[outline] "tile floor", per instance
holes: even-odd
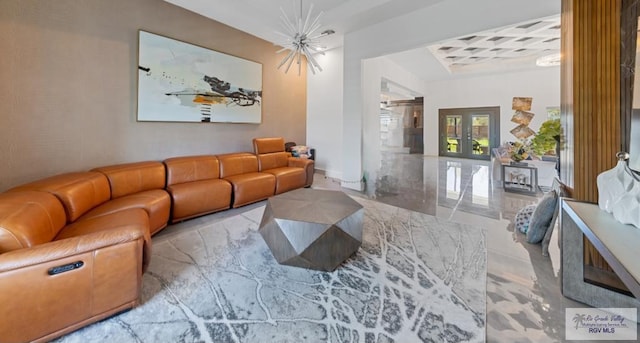
[[[555,232],[550,247],[550,257],[541,256],[541,245],[530,245],[524,241],[524,235],[514,232],[512,221],[517,211],[526,205],[537,202],[542,192],[535,196],[504,192],[500,184],[492,183],[490,161],[429,157],[418,155],[384,153],[380,169],[376,174],[375,179],[367,184],[364,194],[346,191],[355,195],[363,195],[381,202],[425,213],[449,220],[487,227],[488,265],[487,292],[487,342],[565,342],[565,307],[586,307],[562,296],[560,291],[559,268],[560,255]],[[340,188],[338,181],[317,174],[313,187],[326,188]]]
[[[500,185],[492,183],[490,162],[486,161],[431,157],[384,152],[380,170],[371,174],[364,193],[341,188],[338,181],[316,173],[313,188],[340,189],[351,195],[367,197],[385,203],[425,213],[453,221],[486,227],[488,231],[487,324],[487,342],[565,342],[565,308],[586,306],[563,297],[560,290],[559,269],[560,255],[555,232],[550,247],[550,257],[541,256],[541,245],[530,245],[523,241],[524,235],[514,232],[512,221],[517,211],[528,204],[535,203],[543,193],[533,196],[504,192]],[[220,220],[262,206],[261,202],[240,208],[225,211],[170,226],[155,236],[153,240],[160,240],[182,231],[198,227],[213,220]]]

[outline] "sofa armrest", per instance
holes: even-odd
[[[22,268],[77,255],[116,245],[141,239],[144,241],[145,232],[144,228],[127,227],[110,230],[101,231],[85,235],[54,241],[28,248],[11,251],[6,253],[0,254],[0,273]]]
[[[49,341],[64,334],[139,304],[142,281],[142,253],[144,242],[144,228],[116,228],[52,242],[32,247],[12,251],[0,255],[0,318],[0,337],[8,342],[37,341]]]
[[[290,167],[307,168],[307,166],[315,164],[314,163],[314,161],[310,159],[306,159],[294,157],[289,157],[288,160],[288,166]]]
[[[296,167],[305,169],[306,174],[306,178],[305,187],[311,186],[313,182],[315,164],[314,160],[290,157],[288,160],[288,167]]]

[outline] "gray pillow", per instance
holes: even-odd
[[[554,180],[552,187],[556,192],[558,196],[558,205],[557,205],[551,222],[542,242],[542,256],[549,256],[549,252],[548,249],[553,232],[556,220],[557,220],[560,206],[559,202],[561,197],[569,197],[571,194],[566,185],[565,185],[556,177]]]
[[[544,195],[543,197],[532,214],[526,236],[526,241],[533,244],[540,243],[542,240],[551,222],[558,199],[556,191],[552,190]]]

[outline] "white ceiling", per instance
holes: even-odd
[[[360,29],[434,4],[444,0],[302,0],[302,12],[305,17],[310,7],[314,5],[312,16],[316,16],[319,12],[323,12],[321,19],[322,27],[320,31],[327,29],[333,29],[335,34],[322,38],[322,44],[329,49],[341,46],[345,33],[356,31]],[[300,12],[300,0],[165,0],[165,1],[195,12],[268,41],[276,43],[281,40],[275,31],[283,31],[280,22],[282,8],[290,17]]]
[[[471,34],[451,39],[428,46],[431,52],[449,72],[454,73],[467,71],[490,62],[505,63],[531,61],[533,66],[538,57],[560,53],[560,15],[549,18],[532,20],[496,29]]]
[[[535,68],[535,59],[541,55],[559,51],[559,39],[545,42],[550,39],[559,38],[560,30],[551,28],[559,25],[559,16],[540,19],[534,18],[530,21],[496,29],[467,35],[436,43],[431,46],[393,54],[388,57],[403,68],[426,80],[435,80],[451,78],[456,76],[501,71],[509,71]],[[336,33],[320,38],[321,44],[329,49],[342,46],[344,35],[374,24],[409,13],[445,0],[302,0],[302,13],[306,16],[310,6],[314,5],[312,18],[322,11],[320,32],[330,28]],[[274,43],[282,42],[276,31],[283,31],[280,22],[282,8],[289,17],[300,13],[300,0],[163,0]],[[468,41],[461,38],[476,36]],[[533,24],[522,29],[517,26]]]
[[[419,77],[426,80],[439,80],[459,76],[516,71],[540,68],[535,64],[538,57],[560,53],[560,15],[549,17],[535,19],[481,32],[472,33],[435,43],[430,46],[388,55],[391,60],[402,66],[410,65],[414,74]]]

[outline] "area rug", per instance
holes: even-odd
[[[210,223],[158,240],[154,238],[153,255],[149,269],[143,279],[142,304],[136,308],[87,327],[61,338],[60,342],[310,342],[372,343],[393,342],[479,342],[485,341],[486,295],[486,246],[484,229],[450,222],[421,213],[414,212],[369,200],[356,198],[365,208],[363,243],[360,250],[333,272],[322,272],[278,265],[257,230],[264,206],[227,219]]]

